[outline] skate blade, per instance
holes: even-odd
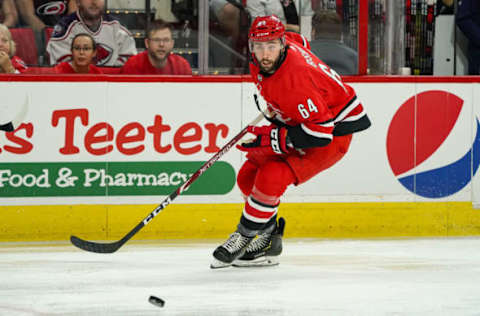
[[[226,263],[218,260],[214,258],[214,261],[210,264],[210,268],[213,269],[218,269],[230,267],[233,264],[229,263]]]
[[[262,257],[252,260],[236,260],[232,265],[232,266],[237,267],[263,267],[274,266],[279,265],[279,262],[278,257],[274,256],[276,257]]]

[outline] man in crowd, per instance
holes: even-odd
[[[50,57],[50,62],[53,66],[58,63],[71,60],[71,56],[70,49],[72,40],[78,33],[86,33],[91,35],[95,40],[97,44],[96,66],[122,66],[131,56],[136,54],[135,42],[130,32],[121,25],[118,21],[114,20],[108,15],[104,14],[105,4],[105,0],[76,0],[78,8],[77,12],[65,17],[55,26],[53,35],[47,46],[47,51]]]
[[[173,75],[191,75],[192,71],[188,61],[179,55],[172,53],[174,45],[174,40],[172,36],[172,26],[162,20],[157,20],[152,22],[148,31],[145,41],[146,50],[130,58],[122,68],[121,74],[150,74]]]
[[[358,73],[358,53],[346,45],[342,41],[342,22],[336,11],[330,10],[317,10],[312,19],[312,40],[310,43],[312,52],[324,62],[338,73],[341,75],[353,75]]]

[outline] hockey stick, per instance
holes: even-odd
[[[77,247],[84,250],[97,253],[112,253],[116,251],[152,220],[156,216],[166,207],[179,195],[183,192],[198,178],[220,158],[232,148],[247,132],[247,127],[245,127],[213,156],[205,163],[184,183],[178,187],[160,204],[146,217],[139,223],[128,233],[124,237],[117,241],[110,243],[100,243],[84,240],[72,235],[70,239],[71,243]],[[261,114],[248,125],[256,125],[263,119],[263,115]]]
[[[21,106],[20,104],[20,108],[16,116],[11,121],[4,124],[0,124],[0,130],[2,130],[6,132],[11,132],[15,130],[24,120],[27,114],[29,105],[29,95],[27,94],[25,101]]]

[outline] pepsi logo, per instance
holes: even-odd
[[[37,8],[37,14],[40,15],[62,15],[66,10],[66,4],[62,1],[52,1],[42,5]]]
[[[471,180],[477,171],[480,163],[480,124],[477,117],[475,126],[473,143],[463,151],[451,148],[442,148],[448,145],[447,138],[457,129],[463,127],[458,124],[471,124],[460,119],[465,100],[447,91],[433,90],[420,93],[410,98],[397,110],[388,128],[386,148],[389,164],[394,175],[401,184],[408,190],[417,195],[428,198],[439,198],[448,196],[456,193],[463,189]],[[440,150],[458,150],[451,155],[442,155],[446,157],[457,157],[445,163],[431,165],[427,163]],[[421,170],[421,165],[429,167],[425,170]]]

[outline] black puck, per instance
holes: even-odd
[[[159,307],[163,307],[165,304],[165,302],[161,299],[155,296],[151,295],[148,300],[150,303],[154,305]]]

